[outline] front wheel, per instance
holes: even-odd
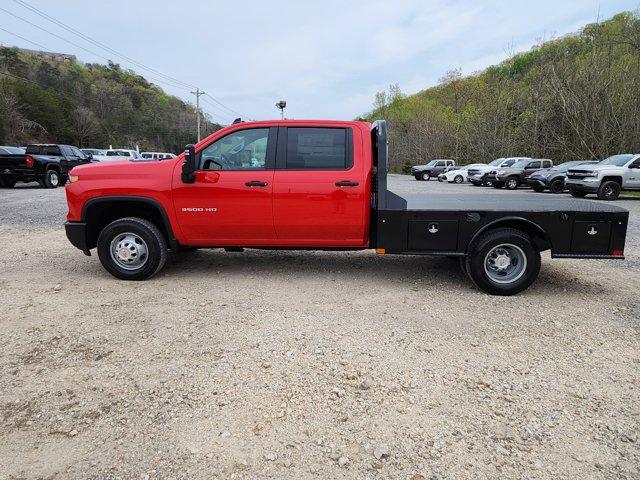
[[[124,280],[144,280],[153,276],[163,267],[167,257],[167,245],[164,237],[158,228],[150,221],[135,217],[129,217],[113,221],[103,229],[98,238],[97,244],[98,256],[104,268],[115,277]]]
[[[605,200],[616,200],[619,196],[621,189],[620,184],[614,181],[606,181],[601,184],[598,190],[597,195],[598,199]]]
[[[429,181],[431,177],[431,176],[430,172],[423,172],[421,175],[421,179],[424,181]]]
[[[553,180],[549,187],[551,193],[558,194],[563,193],[564,189],[564,181],[561,179],[557,180]]]
[[[540,268],[540,253],[526,233],[516,229],[506,228],[489,231],[482,235],[478,241],[472,246],[472,250],[466,259],[467,270],[473,282],[481,289],[489,294],[506,296],[516,294],[528,288],[537,278]]]
[[[463,176],[461,175],[456,175],[454,178],[454,183],[458,184],[462,184],[464,180]]]
[[[515,177],[512,177],[507,179],[505,183],[505,187],[509,190],[515,190],[519,188],[520,184],[520,183],[519,179]]]

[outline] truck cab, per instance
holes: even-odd
[[[458,258],[465,274],[480,288],[492,294],[511,295],[526,289],[535,279],[540,267],[540,251],[551,249],[553,257],[622,258],[628,213],[619,207],[595,208],[585,201],[584,205],[559,203],[505,202],[486,196],[462,204],[458,196],[399,195],[387,186],[387,157],[386,122],[294,121],[286,120],[232,124],[194,145],[188,145],[178,158],[155,162],[99,163],[74,168],[67,189],[68,207],[66,232],[70,242],[88,255],[95,247],[103,267],[118,279],[145,280],[158,272],[166,261],[168,248],[177,252],[198,248],[222,248],[233,252],[246,248],[269,249],[358,250],[373,249],[379,254],[436,255]],[[599,230],[602,235],[588,236],[588,228]]]

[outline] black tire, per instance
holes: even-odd
[[[165,264],[167,257],[167,246],[165,238],[157,227],[151,221],[135,217],[128,217],[113,221],[102,230],[98,238],[97,245],[98,256],[104,268],[115,277],[124,280],[145,280],[156,274]],[[127,233],[133,234],[143,241],[146,248],[146,261],[136,269],[127,269],[122,267],[113,257],[111,253],[111,244],[118,236]]]
[[[579,198],[584,198],[587,194],[587,192],[576,190],[570,189],[570,194],[572,197]]]
[[[45,188],[57,188],[61,183],[61,175],[57,170],[53,169],[48,169],[45,173],[43,180],[43,184]]]
[[[467,278],[472,281],[471,275],[467,267],[467,258],[465,257],[459,257],[459,265],[462,271]]]
[[[532,188],[535,192],[539,193],[543,193],[545,189],[544,187],[538,186],[532,186]]]
[[[16,185],[16,180],[12,177],[8,176],[10,177],[0,177],[0,188],[12,188]]]
[[[600,186],[598,190],[597,195],[598,199],[603,200],[614,200],[618,199],[621,190],[621,186],[615,181],[604,181]]]
[[[563,193],[564,189],[564,181],[561,179],[556,180],[552,181],[549,187],[550,192],[554,194],[558,194]]]
[[[443,182],[444,181],[442,177],[441,179],[440,175],[438,178],[438,182]]]
[[[493,182],[490,182],[487,177],[487,175],[484,175],[482,178],[482,186],[483,186],[487,187],[492,186]]]
[[[509,228],[504,228],[486,232],[472,245],[470,253],[466,258],[466,267],[470,277],[476,286],[487,293],[494,295],[501,295],[505,296],[514,295],[528,288],[537,278],[540,268],[540,254],[529,236],[520,230]],[[523,269],[511,282],[499,283],[493,280],[487,272],[488,268],[485,264],[490,253],[497,247],[507,245],[517,248],[526,259]]]
[[[431,177],[431,173],[427,171],[426,172],[422,172],[420,176],[422,181],[429,181]]]
[[[454,183],[457,184],[462,184],[464,181],[464,179],[462,175],[456,175],[453,180]]]
[[[414,178],[418,181],[422,180],[421,179],[419,175],[414,175]]]
[[[520,186],[520,180],[516,177],[508,177],[504,183],[505,188],[509,190],[517,190]]]
[[[478,186],[482,186],[482,182],[478,183],[479,182],[472,182],[472,185],[478,187]]]
[[[497,189],[501,189],[503,186],[503,184],[498,182],[492,182],[491,181],[493,188]]]

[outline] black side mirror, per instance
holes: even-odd
[[[87,154],[86,155],[86,161],[89,162],[93,160],[93,154],[89,153]]]
[[[196,161],[195,144],[190,144],[185,147],[184,156],[184,161],[182,167],[182,183],[194,183],[195,181]]]

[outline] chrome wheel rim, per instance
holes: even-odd
[[[50,175],[50,181],[53,186],[57,186],[59,183],[59,178],[57,174],[58,173],[52,172]]]
[[[110,252],[112,260],[120,267],[130,271],[142,268],[146,263],[148,259],[148,248],[146,242],[139,236],[133,233],[125,232],[115,236],[111,242],[110,247]]]
[[[605,197],[610,198],[613,196],[614,192],[614,191],[613,187],[609,186],[607,186],[604,190]]]
[[[492,248],[487,254],[484,261],[484,266],[485,272],[490,281],[502,285],[515,282],[523,276],[527,267],[527,259],[523,250],[518,246],[511,244],[501,244]]]
[[[454,180],[455,183],[459,183],[458,184],[463,182],[463,177],[461,176],[456,176]]]
[[[509,189],[513,189],[516,188],[517,185],[515,180],[512,179],[507,182],[507,185]]]

